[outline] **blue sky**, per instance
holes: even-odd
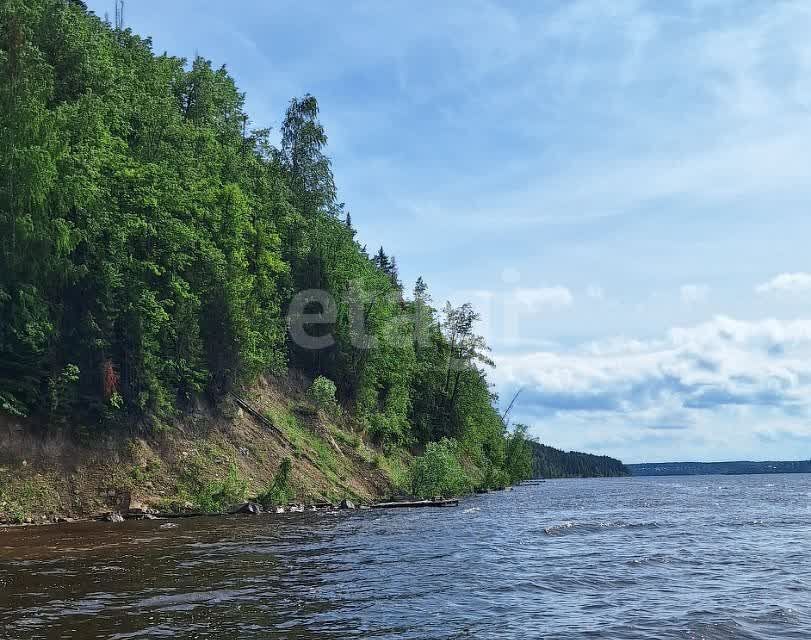
[[[255,125],[278,127],[288,100],[309,91],[319,98],[340,193],[365,243],[397,255],[404,281],[424,275],[437,302],[472,300],[481,310],[498,367],[490,375],[504,398],[524,387],[513,417],[532,425],[532,432],[548,444],[620,456],[624,461],[811,458],[811,152],[811,4],[804,2],[745,2],[740,0],[517,2],[242,2],[138,0],[126,3],[126,25],[153,38],[156,51],[192,58],[197,53],[228,67],[244,91]],[[113,1],[89,0],[96,14],[113,13]]]

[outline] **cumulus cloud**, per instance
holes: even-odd
[[[783,273],[776,276],[770,280],[760,284],[755,287],[755,291],[759,294],[775,294],[784,293],[793,294],[811,291],[811,273],[797,272],[792,273]]]
[[[702,284],[685,284],[680,287],[680,297],[682,302],[686,304],[692,304],[702,302],[707,299],[709,292],[709,286]]]
[[[616,339],[583,345],[564,351],[543,351],[497,358],[497,374],[504,385],[522,384],[528,388],[523,397],[526,410],[538,417],[553,414],[613,414],[640,426],[664,430],[678,430],[694,423],[703,412],[736,407],[765,408],[792,416],[811,414],[811,320],[784,322],[772,319],[752,323],[721,316],[697,326],[671,329],[663,338],[646,341]]]

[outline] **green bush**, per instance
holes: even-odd
[[[336,386],[333,381],[323,376],[319,376],[313,382],[307,393],[312,402],[322,411],[329,415],[338,415],[341,411],[336,399]]]
[[[428,444],[423,456],[417,457],[412,468],[411,483],[411,490],[413,495],[424,498],[429,498],[437,496],[446,497],[454,496],[469,492],[472,486],[459,461],[458,454],[458,443],[452,439],[443,438],[441,441]]]
[[[485,465],[484,472],[480,488],[485,489],[503,489],[510,484],[510,477],[507,471],[493,464],[488,461]]]
[[[199,509],[207,513],[218,513],[224,511],[229,507],[244,501],[247,491],[247,481],[240,476],[237,467],[232,464],[224,481],[214,481],[203,483],[192,497],[192,500]]]
[[[263,507],[267,508],[280,505],[285,505],[292,501],[294,495],[289,483],[292,469],[292,460],[286,456],[283,460],[270,485],[263,493],[258,496],[257,500]]]
[[[383,414],[379,413],[375,413],[366,420],[366,430],[372,441],[382,446],[387,451],[399,441],[401,435],[393,426],[391,421]]]
[[[395,415],[377,412],[365,418],[364,421],[367,433],[371,440],[381,446],[386,454],[391,453],[397,446],[407,447],[414,441],[408,434],[410,427],[409,423]]]

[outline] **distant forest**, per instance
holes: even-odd
[[[720,462],[683,462],[634,464],[628,465],[631,474],[637,476],[699,475],[727,475],[750,474],[799,473],[811,473],[811,461],[770,461],[762,462],[742,461]]]
[[[606,456],[601,456],[572,451],[566,452],[531,440],[532,453],[532,478],[571,478],[594,477],[614,477],[630,475],[630,471],[620,460]]]

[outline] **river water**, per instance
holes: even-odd
[[[811,475],[711,476],[555,481],[467,499],[458,508],[300,514],[181,520],[176,528],[161,528],[162,522],[93,523],[0,530],[0,637],[9,639],[66,638],[214,638],[218,639],[277,638],[583,638],[644,639],[811,638],[811,602],[808,571],[811,564]]]

